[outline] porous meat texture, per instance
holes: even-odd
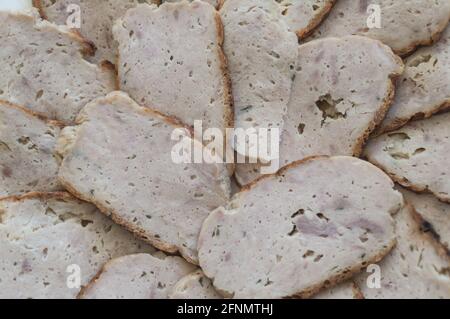
[[[205,299],[209,300],[214,299],[224,299],[215,289],[210,279],[205,276],[202,271],[197,271],[184,277],[176,284],[172,292],[169,297],[172,299],[186,300],[191,299]]]
[[[306,36],[319,25],[331,10],[336,0],[275,0],[279,3],[282,16],[282,19],[286,22],[290,29],[295,32],[301,38]]]
[[[365,155],[370,161],[384,170],[396,181],[403,186],[419,192],[431,192],[442,201],[450,203],[450,166],[446,163],[450,154],[450,112],[445,114],[437,115],[425,120],[415,121],[394,132],[384,134],[374,139],[369,142],[365,151]]]
[[[120,92],[115,92],[86,106],[78,118],[78,126],[66,128],[63,132],[58,149],[64,158],[59,174],[61,182],[66,188],[79,197],[96,205],[106,214],[111,216],[113,220],[129,229],[161,250],[171,253],[179,252],[191,262],[197,263],[197,239],[203,221],[213,209],[226,203],[230,195],[230,181],[226,165],[217,163],[221,161],[210,154],[208,162],[196,165],[191,158],[177,158],[183,154],[206,154],[210,152],[197,141],[189,138],[188,132],[173,119],[165,117],[138,105],[125,94]],[[184,140],[177,139],[184,134]]]
[[[41,191],[46,192],[60,190],[60,186],[57,179],[59,164],[55,152],[55,148],[60,129],[58,124],[44,119],[35,115],[23,108],[0,101],[0,197],[25,193],[32,191]]]
[[[282,129],[289,99],[297,54],[298,40],[294,33],[289,31],[288,27],[282,20],[282,16],[276,3],[272,1],[264,1],[236,0],[226,0],[220,11],[223,20],[225,37],[224,50],[228,60],[228,66],[232,83],[235,109],[235,127],[243,130],[258,129],[267,129],[271,131],[276,128]],[[258,158],[257,154],[249,154],[248,149],[256,146],[255,141],[238,139],[234,147],[239,154],[245,157]],[[264,156],[262,160],[268,160]]]
[[[403,63],[388,47],[375,40],[358,36],[322,39],[299,46],[296,74],[281,137],[279,168],[297,160],[316,155],[336,155],[359,156],[366,139],[386,113],[394,93],[392,78],[401,74],[403,70]],[[261,165],[255,164],[238,164],[236,170],[237,179],[242,186],[259,177]]]
[[[448,256],[441,255],[435,248],[432,238],[421,230],[419,225],[413,217],[413,212],[410,206],[406,206],[395,217],[396,226],[397,244],[391,253],[382,261],[378,264],[380,272],[374,273],[363,272],[356,280],[366,299],[450,299],[450,277],[449,273],[450,265],[450,260]],[[374,277],[379,275],[381,276],[380,287],[374,287]]]
[[[68,299],[75,298],[79,292],[81,287],[88,283],[108,260],[128,254],[144,252],[152,253],[155,249],[136,239],[128,232],[116,225],[97,210],[94,206],[77,200],[66,193],[32,193],[21,197],[5,199],[0,201],[0,277],[0,298],[15,299]]]
[[[392,48],[399,55],[406,55],[415,50],[418,46],[431,44],[438,39],[441,32],[446,28],[450,18],[450,0],[437,0],[433,1],[415,0],[402,1],[394,0],[379,0],[375,2],[364,0],[339,0],[323,23],[313,32],[309,40],[321,37],[340,37],[355,34],[367,36],[381,41]]]
[[[334,287],[325,290],[314,296],[314,299],[323,299],[342,300],[359,299],[363,299],[364,297],[358,286],[352,281],[348,281],[340,284]]]
[[[427,118],[438,112],[450,108],[450,27],[448,27],[442,36],[439,42],[430,47],[423,47],[405,60],[405,72],[398,80],[396,94],[394,101],[387,115],[378,131],[381,132],[391,131],[397,129],[412,119],[423,118]]]
[[[125,1],[121,0],[34,0],[34,4],[40,11],[42,16],[46,19],[59,25],[66,25],[69,21],[69,25],[73,25],[79,13],[80,23],[80,28],[73,28],[84,36],[88,40],[93,42],[96,48],[95,55],[90,60],[96,63],[104,61],[109,61],[116,64],[117,56],[117,43],[113,40],[112,27],[116,19],[125,14],[128,9],[132,8],[138,4],[147,1],[143,0],[129,0]]]
[[[439,201],[434,195],[428,194],[421,194],[409,191],[403,188],[400,189],[406,201],[413,206],[415,212],[418,216],[418,220],[420,221],[422,231],[430,234],[437,241],[444,246],[450,257],[450,205]]]
[[[119,42],[119,52],[120,56],[118,66],[120,89],[126,92],[140,105],[150,107],[168,115],[176,117],[188,125],[193,126],[195,121],[202,121],[203,129],[214,128],[224,131],[228,127],[232,127],[233,117],[231,90],[226,68],[226,63],[221,47],[223,39],[222,28],[219,15],[213,7],[201,1],[187,2],[178,3],[166,3],[158,7],[142,4],[133,9],[128,10],[126,14],[116,22],[113,30],[115,39]]]
[[[183,277],[195,270],[195,267],[179,257],[172,257],[163,255],[158,253],[153,256],[149,254],[138,254],[126,256],[112,260],[105,265],[100,273],[81,294],[79,298],[86,299],[167,299],[175,284]]]
[[[317,157],[293,164],[274,175],[269,176],[246,188],[234,197],[228,205],[213,211],[203,224],[198,244],[200,264],[206,276],[212,279],[215,287],[228,297],[241,298],[263,298],[308,297],[328,287],[344,281],[368,265],[382,259],[395,245],[394,223],[391,215],[397,212],[403,205],[402,195],[393,189],[394,184],[383,172],[369,163],[350,157]]]
[[[3,74],[0,80],[0,99],[22,106],[44,115],[51,119],[67,122],[72,122],[81,109],[87,103],[114,90],[115,86],[115,75],[111,69],[91,64],[84,59],[82,53],[88,53],[92,50],[91,46],[76,34],[69,32],[66,28],[57,26],[46,21],[42,21],[37,18],[37,13],[28,15],[19,13],[15,14],[0,11],[0,39],[2,46],[0,53],[0,61]]]

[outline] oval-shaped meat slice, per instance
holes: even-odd
[[[181,145],[184,152],[206,154],[206,149],[198,142],[186,137],[181,144],[178,140],[178,130],[185,131],[175,120],[163,116],[147,108],[140,107],[124,93],[115,92],[90,104],[83,110],[78,119],[79,126],[66,128],[60,141],[59,151],[64,157],[59,174],[61,183],[75,195],[98,206],[104,213],[111,216],[118,223],[129,229],[161,250],[173,253],[178,251],[191,262],[197,262],[197,239],[202,223],[211,211],[226,202],[230,195],[230,178],[225,164],[196,164],[190,161],[179,161],[173,155],[178,153],[177,145]]]
[[[39,191],[46,192],[60,190],[60,186],[57,179],[59,163],[56,157],[55,150],[57,139],[60,132],[60,123],[49,121],[32,113],[26,109],[6,102],[0,101],[0,197],[25,193],[32,191]]]
[[[450,259],[437,250],[432,238],[420,229],[420,224],[415,220],[413,211],[411,207],[408,205],[395,216],[397,240],[397,245],[387,257],[379,263],[379,269],[373,274],[364,273],[356,277],[357,282],[366,299],[450,299],[450,277],[449,273],[450,265]],[[377,288],[378,278],[380,286]],[[376,278],[373,276],[381,276]]]
[[[174,286],[179,280],[193,271],[195,267],[179,257],[171,257],[160,254],[153,256],[149,254],[136,254],[115,259],[107,263],[98,275],[79,296],[81,299],[167,299]]]
[[[227,205],[212,212],[203,225],[198,243],[200,264],[206,276],[213,279],[214,286],[229,297],[240,298],[259,298],[308,297],[331,285],[335,285],[350,277],[371,263],[378,262],[395,246],[394,224],[391,214],[396,213],[403,205],[402,195],[393,189],[394,184],[383,172],[369,163],[350,157],[318,157],[295,163],[247,187],[235,196]]]
[[[409,120],[423,117],[427,118],[438,112],[450,108],[450,27],[448,27],[444,33],[440,41],[433,46],[421,48],[416,52],[405,60],[405,72],[398,80],[396,95],[394,101],[381,126],[378,131],[385,132],[395,130],[408,122]]]
[[[440,115],[436,115],[428,119],[412,122],[400,129],[393,132],[384,134],[374,139],[369,142],[365,151],[365,155],[370,161],[384,170],[396,181],[403,186],[419,192],[430,192],[443,201],[450,203],[450,167],[447,160],[450,154],[450,113],[445,113]]]
[[[12,197],[0,200],[0,298],[15,299],[64,299],[75,298],[82,287],[89,283],[107,260],[125,255],[144,252],[150,253],[154,252],[154,248],[134,238],[132,234],[116,225],[102,214],[92,205],[79,201],[66,193],[32,193],[19,197]]]
[[[403,63],[388,47],[375,40],[358,36],[322,39],[299,46],[296,73],[281,138],[279,161],[281,167],[309,156],[322,155],[336,155],[359,156],[366,139],[383,118],[389,107],[394,94],[393,78],[401,74],[403,70]],[[242,185],[248,184],[260,175],[260,165],[238,164],[236,170],[237,181]]]
[[[425,1],[421,0],[396,1],[390,0],[379,0],[375,2],[364,0],[339,0],[327,18],[312,34],[311,39],[322,37],[340,37],[355,34],[367,36],[381,41],[392,48],[399,55],[407,55],[422,45],[429,45],[436,41],[449,22],[450,18],[450,2],[446,0]]]
[[[294,33],[290,31],[283,21],[278,5],[273,1],[227,0],[220,11],[223,21],[225,38],[224,45],[224,51],[228,60],[228,67],[232,83],[235,111],[235,127],[242,130],[261,129],[271,130],[276,129],[282,129],[289,99],[297,54],[298,40]],[[258,146],[252,140],[236,139],[235,149],[241,156],[255,159],[260,158],[259,154],[249,154],[248,149],[253,149]],[[261,159],[268,160],[264,155]]]
[[[223,32],[219,14],[211,5],[198,1],[191,3],[184,1],[180,3],[166,3],[158,7],[142,4],[133,9],[128,10],[126,14],[116,22],[113,30],[115,39],[119,42],[119,58],[118,68],[120,90],[127,92],[138,104],[150,107],[170,116],[176,117],[188,125],[193,126],[195,121],[203,121],[203,129],[213,128],[221,130],[224,134],[226,128],[232,127],[233,117],[231,89],[226,69],[226,62],[222,52]]]
[[[98,97],[103,96],[115,89],[115,73],[108,67],[91,64],[83,58],[82,52],[89,52],[93,49],[87,42],[74,33],[61,26],[57,26],[46,21],[39,20],[35,15],[15,14],[0,11],[0,39],[2,46],[0,53],[0,61],[2,72],[0,80],[0,99],[22,106],[44,115],[49,118],[67,122],[72,122],[81,109],[87,103]]]

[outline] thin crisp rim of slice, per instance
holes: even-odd
[[[80,200],[68,192],[64,191],[59,191],[61,192],[31,192],[19,195],[14,195],[2,197],[1,196],[0,201],[19,202],[24,200],[33,199],[42,199],[46,200],[51,199],[74,200]]]
[[[428,236],[430,241],[438,252],[439,255],[443,257],[449,258],[450,263],[450,247],[446,247],[441,241],[440,235],[436,231],[431,223],[423,217],[421,213],[415,208],[413,204],[412,204],[407,201],[407,204],[414,220],[415,220],[424,236]]]
[[[46,124],[62,128],[65,126],[65,123],[62,121],[51,119],[50,119],[45,115],[41,113],[36,112],[25,107],[20,105],[15,104],[5,100],[0,100],[0,105],[3,107],[14,109],[18,110],[28,115],[36,118],[46,123]]]
[[[442,26],[441,24],[438,29],[433,33],[431,35],[428,39],[422,40],[418,40],[412,43],[411,45],[400,50],[394,50],[395,53],[404,58],[408,57],[410,55],[416,51],[418,49],[423,46],[430,46],[439,41],[443,33],[448,25],[450,21],[450,16],[449,18],[446,22],[442,22]]]
[[[442,24],[437,27],[435,32],[430,35],[427,39],[412,41],[409,45],[404,47],[400,49],[392,49],[395,53],[403,58],[407,57],[413,53],[418,49],[423,46],[429,46],[435,44],[440,39],[442,34],[445,30],[450,21],[450,15],[448,21],[442,21]],[[313,35],[314,28],[307,36]],[[330,10],[329,14],[333,10]],[[321,25],[319,24],[317,27]],[[350,1],[356,1],[352,0]]]
[[[94,43],[88,39],[81,35],[81,33],[76,29],[69,29],[64,26],[58,26],[48,21],[46,16],[43,10],[43,6],[42,5],[41,0],[32,0],[32,5],[36,8],[38,12],[40,17],[46,21],[50,25],[52,25],[60,31],[66,34],[74,40],[80,43],[82,47],[81,53],[85,56],[91,56],[95,55],[96,47]],[[36,20],[33,16],[21,13],[16,13],[13,15],[30,18],[33,20]]]
[[[315,16],[304,29],[296,30],[295,31],[295,32],[297,36],[300,40],[307,38],[328,16],[335,4],[337,0],[329,0],[321,11],[320,14],[315,15]]]
[[[160,252],[156,252],[155,254],[145,253],[140,253],[122,256],[110,260],[104,264],[102,266],[95,276],[94,275],[88,284],[80,288],[80,290],[75,299],[84,299],[87,293],[98,281],[102,275],[102,274],[106,272],[110,266],[114,266],[117,261],[132,257],[143,256],[148,256],[157,259],[161,259],[163,260],[167,258],[182,258],[177,256],[166,255]],[[165,256],[162,258],[158,258],[157,255],[160,254],[160,256]],[[191,266],[194,267],[196,266]]]
[[[395,118],[390,124],[386,126],[381,128],[381,130],[375,132],[375,136],[379,136],[388,133],[392,132],[399,129],[413,121],[428,119],[437,114],[448,111],[450,110],[450,98],[438,104],[433,105],[413,115],[407,117]]]
[[[448,199],[444,198],[437,193],[432,191],[426,186],[418,186],[410,181],[409,179],[403,176],[400,176],[391,170],[374,158],[365,154],[367,161],[374,165],[386,173],[394,182],[407,189],[414,192],[421,194],[430,194],[436,197],[439,201],[450,204],[450,198]],[[397,131],[388,132],[375,137],[375,139],[385,134],[394,133]]]

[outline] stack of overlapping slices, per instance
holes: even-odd
[[[415,0],[404,3],[391,1],[313,0],[128,1],[110,0],[35,0],[32,7],[18,8],[10,5],[0,11],[0,198],[0,298],[134,298],[138,299],[303,298],[450,298],[450,167],[446,161],[450,153],[450,38],[450,1]],[[250,138],[230,141],[225,133],[234,128],[280,134],[279,157],[247,154],[257,143]],[[274,165],[280,168],[275,174],[261,174]]]

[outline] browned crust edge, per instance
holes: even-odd
[[[369,259],[364,261],[353,267],[343,270],[329,279],[321,283],[317,284],[287,298],[298,298],[302,299],[309,298],[314,295],[318,293],[323,289],[326,289],[335,286],[340,283],[351,278],[355,275],[363,271],[368,265],[373,264],[377,264],[387,256],[392,250],[396,246],[397,240],[393,239],[380,253]]]
[[[117,70],[115,65],[111,62],[107,60],[104,60],[100,62],[99,65],[100,66],[104,69],[109,70],[109,71],[114,73],[117,74]],[[119,90],[118,86],[116,85],[115,88],[117,90]],[[115,82],[116,82],[117,85],[117,80],[115,78]]]
[[[370,156],[366,155],[369,162],[376,166],[382,170],[395,182],[408,189],[413,191],[417,193],[426,194],[431,194],[433,195],[442,202],[450,204],[450,197],[445,197],[431,190],[425,186],[417,186],[410,182],[407,178],[399,176],[396,174],[391,172],[385,167],[377,161]]]
[[[418,40],[414,42],[408,46],[402,49],[397,50],[393,50],[395,53],[403,58],[405,58],[410,55],[419,48],[423,46],[428,46],[432,45],[438,41],[441,37],[442,34],[446,28],[450,21],[450,17],[445,21],[441,23],[443,24],[439,26],[435,32],[431,34],[429,38],[424,40]]]
[[[416,231],[418,232],[417,236],[421,236],[425,239],[430,242],[435,249],[439,257],[446,259],[450,264],[450,254],[448,249],[439,242],[436,239],[433,233],[429,233],[431,232],[423,229],[423,222],[424,220],[420,214],[416,210],[412,204],[406,201],[405,202],[404,209],[407,209],[407,213],[411,215],[412,218],[416,225],[412,225],[412,227],[416,227]],[[361,293],[363,299],[365,298],[362,292]],[[357,286],[358,290],[361,291],[359,287]]]
[[[42,18],[47,20],[47,17],[43,9],[43,6],[41,0],[32,0],[32,6],[38,9],[39,14],[41,17]]]
[[[410,203],[406,203],[408,204],[410,213],[416,222],[418,227],[420,231],[432,244],[436,249],[441,257],[446,258],[450,260],[450,248],[444,245],[441,240],[441,236],[435,231],[433,224],[426,220],[418,210]]]
[[[82,287],[76,297],[76,299],[84,299],[84,298],[86,294],[98,281],[103,273],[105,273],[111,265],[113,265],[116,261],[116,260],[130,256],[145,255],[152,256],[152,254],[146,253],[138,253],[134,254],[126,255],[125,256],[114,258],[103,264],[101,268],[92,278],[87,285]]]
[[[359,286],[354,282],[352,282],[353,298],[353,299],[357,299],[361,300],[365,299],[365,297]]]
[[[62,191],[63,192],[32,192],[21,195],[14,195],[0,198],[0,202],[6,201],[9,202],[18,202],[31,199],[37,199],[48,200],[50,199],[65,200],[69,201],[70,200],[78,201],[78,199],[72,196],[70,193]],[[78,295],[77,296],[81,294],[81,291],[83,291],[85,287],[82,287]]]
[[[326,2],[326,4],[324,8],[316,15],[304,29],[302,29],[295,31],[295,32],[297,36],[300,40],[307,38],[325,19],[329,14],[331,11],[337,0],[331,0]]]
[[[427,119],[431,117],[436,114],[450,110],[450,100],[445,100],[445,101],[437,105],[432,106],[426,109],[416,113],[408,117],[398,118],[394,118],[391,124],[381,128],[381,129],[378,133],[377,131],[375,136],[383,135],[381,134],[389,133],[401,128],[407,124],[412,121],[422,120]]]
[[[396,85],[396,79],[401,76],[404,71],[405,67],[403,62],[401,58],[393,53],[390,48],[379,41],[376,40],[381,47],[386,49],[387,53],[392,55],[398,66],[401,67],[401,71],[398,73],[393,73],[389,74],[388,83],[389,88],[382,105],[378,109],[374,116],[374,118],[360,138],[357,140],[356,144],[353,149],[353,156],[357,157],[361,157],[362,152],[364,147],[372,132],[381,124],[393,103],[395,99]]]
[[[120,91],[114,91],[104,96],[96,99],[85,105],[87,106],[97,101],[101,100],[109,104],[114,104],[116,100],[122,97],[115,94],[121,93],[125,94],[130,100],[138,110],[141,113],[146,116],[155,117],[172,126],[175,128],[183,128],[189,131],[189,133],[193,136],[194,133],[192,128],[184,123],[176,117],[164,114],[159,111],[152,108],[140,105],[129,96],[126,92]],[[75,122],[75,125],[82,125],[84,121],[83,117],[79,116]],[[111,108],[115,106],[110,105]]]
[[[350,279],[356,275],[364,270],[368,265],[372,264],[376,264],[383,260],[393,249],[397,245],[397,240],[394,238],[382,251],[373,257],[359,263],[356,266],[350,267],[341,271],[335,275],[324,281],[320,283],[313,286],[307,288],[300,292],[293,294],[289,296],[281,297],[281,299],[308,299],[319,293],[325,289],[331,288],[345,281]],[[353,293],[354,292],[355,299],[365,299],[358,287],[354,285]],[[233,294],[225,291],[220,290],[216,288],[217,291],[221,294],[225,296],[229,296],[233,297]],[[214,285],[215,278],[210,278]]]
[[[24,200],[33,199],[38,199],[47,200],[52,199],[65,200],[69,201],[70,200],[78,201],[81,198],[74,197],[71,193],[62,191],[63,192],[32,192],[21,195],[14,195],[0,198],[0,202],[6,201],[13,202],[19,202]],[[76,298],[79,300],[86,291],[99,277],[105,269],[109,262],[104,264],[104,265],[90,281],[87,285],[82,287]]]
[[[117,42],[116,51],[116,55],[115,68],[116,72],[115,83],[115,87],[119,90],[121,90],[121,86],[120,71],[120,65],[121,61],[120,54],[120,42],[115,38],[114,31],[113,33],[113,37],[116,42]],[[123,18],[122,16],[121,20]],[[113,28],[114,30],[114,25]]]
[[[183,247],[180,247],[176,245],[166,243],[155,236],[149,233],[143,229],[138,227],[132,223],[120,217],[116,210],[108,208],[91,197],[81,193],[76,190],[72,185],[72,184],[60,176],[57,177],[62,186],[75,197],[87,202],[94,204],[99,210],[102,213],[111,219],[117,224],[121,226],[130,232],[136,235],[138,238],[162,251],[172,254],[179,253],[191,264],[198,265],[198,261],[192,259],[191,257],[184,253]]]
[[[223,95],[224,101],[224,121],[225,119],[224,138],[225,152],[222,156],[226,158],[229,152],[234,152],[228,142],[226,138],[226,129],[230,128],[234,128],[235,124],[235,120],[234,99],[232,91],[232,83],[230,74],[228,68],[228,61],[223,49],[224,41],[224,29],[222,21],[220,14],[216,10],[215,17],[218,41],[218,46],[217,50],[219,58],[220,64],[220,68],[222,75],[223,81],[222,81],[224,89]],[[235,170],[235,163],[227,165],[230,176],[234,174]]]
[[[450,263],[450,257],[449,250],[439,241],[435,238],[436,233],[428,229],[424,229],[423,222],[428,223],[422,217],[411,203],[406,202],[406,207],[408,210],[408,212],[416,224],[415,226],[419,236],[421,236],[429,242],[437,252],[438,256],[446,260]]]
[[[83,56],[94,56],[96,51],[96,47],[94,43],[86,38],[76,29],[71,29],[68,33],[81,44],[83,49],[82,48],[81,52]],[[42,3],[41,0],[32,0],[32,4],[38,11],[42,19],[49,21],[48,17],[45,13],[45,11]]]
[[[378,46],[379,45],[386,48],[396,61],[399,66],[401,66],[402,70],[400,73],[395,73],[389,74],[388,82],[388,91],[383,101],[383,104],[378,109],[374,116],[374,118],[369,124],[367,128],[363,133],[362,136],[357,139],[354,148],[353,146],[352,156],[357,157],[361,157],[364,147],[366,143],[370,137],[372,132],[381,124],[390,108],[395,98],[396,85],[395,87],[396,79],[402,74],[404,70],[404,66],[403,62],[400,57],[399,57],[392,52],[389,47],[385,45],[381,42],[377,40],[372,40],[378,42]],[[248,184],[250,185],[255,183],[262,179],[261,176]],[[245,189],[247,185],[243,185],[239,182],[239,178],[236,178],[238,185]],[[312,156],[313,158],[316,156]]]
[[[0,107],[3,107],[15,109],[20,111],[28,115],[36,118],[44,122],[48,125],[55,126],[62,128],[65,126],[65,123],[61,121],[50,119],[44,115],[44,114],[33,111],[23,106],[17,105],[13,103],[9,102],[5,100],[0,100]]]
[[[80,289],[79,293],[77,294],[76,299],[84,299],[84,297],[87,291],[91,289],[94,284],[98,281],[100,277],[106,269],[108,265],[112,260],[110,260],[110,261],[104,264],[101,268],[93,277],[88,283],[86,286],[82,286]]]
[[[440,39],[442,34],[446,28],[450,21],[450,16],[447,21],[443,21],[441,25],[437,29],[434,33],[431,34],[429,38],[422,40],[418,40],[401,49],[392,49],[395,54],[403,58],[406,58],[420,48],[420,47],[433,45],[435,43]],[[313,34],[314,29],[305,36],[303,36],[303,39]],[[367,35],[361,34],[363,37]],[[322,36],[317,37],[322,39]],[[314,40],[313,38],[309,40]],[[316,29],[318,25],[317,24]]]
[[[110,73],[113,79],[112,81],[114,86],[114,90],[118,91],[119,90],[118,77],[118,72],[116,66],[111,62],[107,60],[104,60],[98,64],[98,67],[103,71],[107,73]]]
[[[296,161],[293,162],[281,168],[280,170],[273,174],[262,175],[253,181],[245,185],[241,186],[241,190],[237,194],[250,191],[252,189],[259,183],[264,180],[269,179],[273,177],[278,177],[282,176],[284,172],[288,170],[318,159],[327,159],[331,158],[330,156],[326,156],[318,155],[320,156],[315,156],[307,157],[303,159]]]
[[[72,33],[82,40],[84,44],[85,48],[82,52],[85,56],[94,56],[97,50],[97,48],[94,42],[84,37],[78,29],[70,29],[71,34]]]
[[[228,69],[228,62],[223,50],[224,38],[224,30],[223,25],[220,14],[216,11],[215,16],[218,40],[218,52],[220,64],[220,68],[223,75],[224,90],[225,118],[226,128],[230,128],[234,127],[234,121],[235,123],[234,114],[234,99],[233,99],[231,79]]]
[[[218,0],[217,8],[215,8],[219,11],[221,9],[225,2],[225,0]]]
[[[321,283],[312,286],[290,296],[283,297],[283,299],[308,299],[321,292],[322,290],[333,287],[346,280],[351,279],[354,275],[359,273],[370,264],[377,264],[386,257],[398,243],[395,237],[380,253],[356,265],[356,266],[345,269]],[[242,187],[241,191],[236,194],[239,194],[250,191],[252,189],[260,182],[266,179],[282,176],[284,172],[291,169],[319,159],[332,159],[332,156],[313,156],[294,162],[282,168],[276,173],[259,177],[254,181]],[[225,296],[234,296],[228,292],[220,290],[216,288],[222,294]],[[212,281],[214,284],[214,278],[210,278]]]
[[[381,124],[390,108],[395,98],[395,86],[392,77],[390,80],[388,93],[387,94],[382,105],[375,114],[374,119],[369,125],[368,127],[361,137],[358,139],[356,144],[353,149],[353,156],[357,157],[361,157],[364,147],[368,140],[371,136],[372,132]]]

